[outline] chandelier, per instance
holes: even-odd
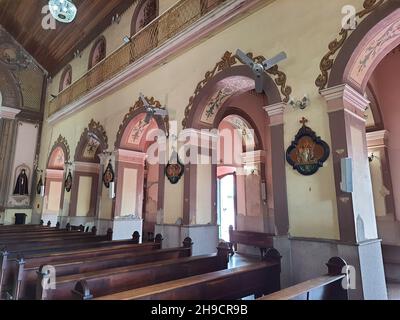
[[[61,22],[65,23],[69,23],[73,21],[76,15],[77,11],[77,9],[75,5],[69,0],[50,0],[49,2],[49,6],[50,12],[55,19]]]

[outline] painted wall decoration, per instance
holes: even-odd
[[[184,173],[184,166],[180,161],[179,157],[176,151],[174,151],[171,156],[171,158],[167,165],[165,169],[166,175],[171,184],[177,184],[183,175]]]
[[[61,76],[60,82],[59,89],[60,92],[67,88],[67,87],[71,85],[72,81],[72,69],[71,65],[67,65],[69,66],[65,67],[63,72]]]
[[[101,61],[106,57],[106,41],[104,37],[100,37],[95,43],[92,49],[89,60],[89,68],[88,66],[89,70]]]
[[[72,183],[73,181],[71,172],[70,170],[65,181],[65,190],[68,192],[70,192],[72,188]]]
[[[106,188],[109,188],[111,182],[114,182],[115,176],[115,175],[111,161],[112,160],[110,160],[108,165],[103,175],[103,182]]]
[[[146,26],[156,18],[158,14],[157,1],[158,0],[148,0],[144,2],[143,2],[138,12],[137,13],[137,17],[135,22],[135,26],[133,32],[135,33],[139,31]]]
[[[94,137],[90,137],[88,140],[86,145],[85,146],[83,154],[83,157],[89,159],[94,159],[96,155],[98,149],[100,145],[100,142],[96,139]]]
[[[327,143],[317,136],[315,132],[305,124],[309,121],[303,117],[300,122],[302,126],[295,137],[295,139],[287,150],[286,155],[286,159],[291,166],[301,174],[307,176],[315,174],[328,158],[330,154],[330,149]]]

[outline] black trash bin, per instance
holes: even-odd
[[[27,215],[24,213],[16,213],[15,216],[15,224],[18,225],[24,225],[26,220]]]

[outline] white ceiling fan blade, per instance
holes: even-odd
[[[154,114],[155,115],[156,115],[164,117],[168,116],[168,111],[166,109],[162,109],[158,108],[153,110],[155,111]]]
[[[286,59],[287,59],[287,54],[284,52],[282,52],[280,53],[274,57],[270,59],[265,60],[262,64],[263,64],[264,68],[267,70],[278,64],[280,62]]]
[[[150,107],[150,105],[143,94],[141,93],[140,92],[140,97],[145,107]]]
[[[250,58],[242,51],[239,48],[236,53],[236,54],[239,58],[241,62],[247,65],[252,67],[254,65],[254,61]]]

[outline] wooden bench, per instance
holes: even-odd
[[[257,300],[348,300],[348,289],[341,284],[347,283],[347,275],[341,272],[348,266],[343,259],[336,257],[330,259],[327,264],[328,268],[328,274],[314,279],[309,280],[291,287],[282,290],[263,297]]]
[[[257,247],[260,249],[261,259],[265,253],[268,249],[273,248],[273,240],[274,234],[245,231],[239,231],[233,230],[233,226],[229,226],[229,240],[231,251],[232,256],[236,250],[237,252],[237,244],[242,244],[250,246]]]
[[[214,272],[161,283],[158,284],[96,298],[95,300],[229,300],[240,299],[247,296],[252,295],[260,296],[274,292],[280,289],[280,254],[274,249],[269,249],[266,253],[263,261],[247,266]],[[84,290],[88,293],[87,287],[82,285],[80,290]]]
[[[57,277],[55,291],[41,284],[46,283],[51,279],[51,274],[41,267],[37,285],[37,294],[36,298],[39,300],[58,300],[85,299],[89,297],[83,292],[73,288],[78,288],[84,283],[83,287],[90,288],[90,295],[99,296],[168,280],[180,278],[185,276],[218,270],[227,268],[229,247],[226,245],[219,247],[218,254],[184,258],[171,259],[141,264],[137,264],[89,272]]]
[[[183,243],[183,247],[154,250],[150,251],[132,250],[122,253],[116,253],[110,250],[106,255],[91,257],[70,257],[67,262],[61,257],[60,262],[53,259],[49,262],[44,259],[27,258],[22,261],[15,261],[18,267],[18,271],[14,276],[12,292],[14,300],[25,299],[35,299],[38,273],[42,266],[49,265],[55,270],[57,277],[90,272],[107,269],[165,260],[182,258],[191,256],[192,248],[192,241],[188,237]]]
[[[8,251],[4,248],[0,253],[0,299],[2,296],[2,292],[5,291],[4,283],[10,283],[10,277],[12,279],[18,268],[14,265],[8,262],[17,259],[20,261],[24,258],[35,258],[37,261],[41,259],[53,259],[57,261],[63,256],[66,262],[73,257],[78,258],[92,256],[90,257],[105,255],[111,251],[115,253],[123,253],[132,250],[140,250],[144,251],[161,249],[162,243],[159,237],[156,239],[160,242],[154,243],[150,243],[139,245],[138,243],[137,232],[134,232],[132,240],[105,241],[93,242],[83,242],[71,243],[71,242],[32,248],[33,247],[24,248],[24,250],[14,251]],[[112,238],[112,230],[109,229],[108,236]]]

